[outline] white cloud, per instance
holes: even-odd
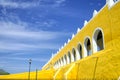
[[[5,58],[11,61],[12,60],[17,61],[15,60],[24,61],[28,61],[30,58],[25,57],[27,58],[23,57],[1,57],[1,59],[5,59]],[[45,62],[49,60],[46,58],[32,58],[31,57],[32,61]],[[2,64],[6,63],[10,63],[8,62],[2,61],[4,62],[0,62],[1,64],[4,63]]]
[[[36,21],[36,25],[37,23],[38,25],[44,27],[42,26],[48,27],[52,27],[56,26],[57,22],[58,21],[52,20],[48,20],[46,21]]]
[[[46,40],[53,39],[63,36],[68,36],[69,34],[70,33],[60,32],[46,31],[41,30],[35,31],[31,31],[33,30],[29,29],[29,25],[28,24],[30,23],[27,23],[23,22],[18,19],[18,23],[14,23],[10,21],[0,21],[0,35],[5,36],[11,37],[16,38],[14,37],[19,38],[25,38],[30,39],[28,38],[33,39],[39,39]],[[50,23],[44,22],[40,24],[43,24],[43,26],[49,25],[49,27],[51,23],[52,26],[53,22],[52,22],[49,24]]]
[[[25,64],[20,64],[19,62],[27,61],[29,57],[25,55],[23,53],[27,53],[27,55],[32,54],[35,52],[40,53],[38,52],[43,53],[41,52],[43,49],[43,52],[48,52],[44,50],[48,50],[51,49],[48,53],[53,50],[53,51],[59,48],[59,46],[63,43],[59,43],[62,42],[63,38],[70,36],[70,33],[62,32],[44,31],[41,29],[38,30],[37,28],[35,29],[34,29],[36,24],[24,22],[20,19],[17,13],[13,12],[8,12],[8,9],[11,8],[17,8],[24,9],[28,8],[30,9],[34,7],[41,9],[41,8],[46,9],[54,7],[59,6],[63,3],[65,2],[65,0],[39,0],[40,1],[38,2],[35,2],[38,1],[38,0],[33,0],[33,2],[32,2],[25,0],[28,2],[23,2],[19,0],[18,1],[14,0],[0,0],[0,6],[3,6],[2,13],[5,16],[0,16],[0,54],[3,56],[0,56],[0,61],[4,61],[5,62],[0,62],[2,67],[7,69],[10,71],[12,71],[17,70],[15,71],[21,70],[25,71],[27,69],[25,68],[24,70]],[[43,21],[42,19],[42,22],[37,20],[40,27],[42,26],[47,28],[55,25],[56,23],[57,22],[53,20]],[[37,61],[39,65],[39,62],[44,63],[49,60],[48,59],[47,57],[35,58],[36,56],[33,55],[31,58],[32,58],[32,60],[36,62]],[[50,3],[46,4],[48,2],[46,1],[50,1],[51,2]],[[22,57],[23,55],[25,56],[23,57]],[[42,55],[44,54],[39,54]],[[31,26],[32,24],[32,28]],[[42,50],[40,51],[38,50]],[[19,54],[17,54],[18,52]],[[6,53],[8,54],[5,54]],[[10,61],[12,62],[9,62]],[[17,62],[19,63],[16,63]],[[22,53],[22,55],[21,54]]]
[[[10,0],[0,0],[0,5],[4,7],[17,8],[29,8],[38,6],[38,4],[37,3],[29,2],[14,2]]]
[[[59,48],[59,44],[57,44],[49,41],[53,41],[56,40],[61,37],[65,37],[70,35],[70,33],[60,32],[45,31],[39,30],[41,31],[33,31],[29,29],[28,24],[19,20],[18,20],[19,21],[18,23],[14,23],[10,21],[0,21],[0,38],[1,36],[0,45],[0,50],[4,51],[5,49],[5,51],[8,50],[26,50],[41,49],[57,49]],[[31,41],[30,43],[26,43],[29,41]],[[36,43],[37,40],[37,44],[33,44],[35,43],[34,42]]]
[[[38,7],[38,6],[43,7],[50,6],[48,7],[52,6],[50,7],[57,6],[61,6],[59,5],[65,2],[65,0],[42,0],[34,1],[34,0],[30,2],[31,1],[23,2],[16,1],[6,0],[0,0],[0,5],[4,7],[13,8],[23,8],[23,9],[27,8]],[[49,4],[46,4],[47,3]]]
[[[56,3],[60,4],[66,1],[67,0],[56,0]]]
[[[6,50],[17,50],[15,51],[20,50],[24,50],[28,51],[29,49],[29,51],[37,49],[58,49],[59,48],[59,44],[50,43],[52,44],[48,43],[49,44],[45,43],[43,43],[39,44],[41,43],[36,44],[32,44],[24,43],[25,44],[21,43],[7,42],[0,42],[0,50],[3,50],[1,51]]]

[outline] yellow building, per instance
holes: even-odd
[[[94,9],[93,16],[90,21],[85,21],[84,25],[82,29],[78,29],[77,33],[74,35],[73,33],[71,40],[69,38],[67,43],[65,43],[63,47],[43,66],[42,70],[38,72],[38,79],[46,80],[44,79],[53,80],[83,80],[81,79],[88,80],[96,79],[103,80],[101,79],[108,80],[115,80],[119,79],[120,75],[120,0],[106,0],[106,3],[104,7],[98,12],[95,10]],[[27,76],[24,75],[29,73],[21,73],[19,74],[15,74],[4,76],[0,76],[0,79],[27,79]],[[31,79],[35,79],[35,72],[31,72]],[[22,78],[20,77],[23,76]]]

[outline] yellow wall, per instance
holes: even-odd
[[[101,28],[103,30],[104,36],[104,41],[105,49],[107,49],[113,46],[111,45],[113,44],[108,44],[111,40],[116,38],[120,36],[120,11],[119,6],[120,8],[120,2],[119,2],[111,8],[109,10],[108,5],[106,5],[99,11],[97,15],[90,20],[87,25],[82,28],[80,32],[76,34],[74,38],[61,50],[50,62],[53,64],[58,60],[62,58],[60,57],[63,57],[64,54],[68,54],[68,52],[69,50],[72,54],[72,49],[74,48],[78,48],[77,47],[79,43],[82,45],[82,49],[84,46],[84,42],[86,37],[90,37],[91,45],[93,40],[92,38],[94,33],[94,32],[96,29],[97,28]],[[83,53],[84,55],[84,51],[83,49]],[[93,46],[93,45],[92,46],[93,49]],[[49,66],[48,64],[47,66]],[[92,50],[94,49],[91,50],[94,51]]]
[[[91,19],[86,26],[83,27],[80,32],[76,34],[74,38],[51,60],[48,63],[48,64],[43,67],[43,70],[39,71],[39,79],[51,79],[55,80],[57,79],[61,80],[74,79],[78,80],[81,79],[97,79],[101,80],[102,79],[106,79],[110,80],[113,79],[117,80],[120,75],[120,1],[116,3],[115,4],[113,7],[109,8],[108,5],[105,5],[98,13],[98,14]],[[53,65],[54,67],[54,63],[66,54],[68,54],[68,52],[69,50],[71,54],[72,53],[72,49],[77,47],[79,43],[82,45],[82,49],[84,46],[84,41],[86,37],[89,37],[92,45],[92,51],[93,49],[93,35],[96,28],[100,28],[103,30],[104,40],[104,50],[99,51],[99,52],[94,53],[93,52],[91,56],[89,56],[77,61],[59,68],[59,69],[54,70]],[[14,78],[18,76],[16,75],[22,76],[27,78],[27,75],[25,75],[29,73],[21,73],[23,74],[8,75],[7,77],[3,76],[0,76],[0,79],[7,78]],[[31,72],[33,78],[35,78],[35,72]],[[45,70],[48,68],[49,66],[49,70]],[[83,50],[83,55],[84,53],[84,48]]]

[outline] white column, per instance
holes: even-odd
[[[59,61],[59,69],[61,66],[61,61]]]
[[[61,58],[60,62],[61,60],[61,66],[63,66],[63,62]]]
[[[76,56],[77,60],[80,60],[80,54],[77,48],[76,51]]]
[[[56,67],[59,68],[59,65],[57,61]]]
[[[62,58],[63,66],[65,65],[64,57]]]
[[[87,47],[85,43],[84,46],[84,57],[87,57],[87,51],[86,47]]]
[[[69,56],[67,54],[66,58],[67,56],[67,64],[71,63],[70,62]]]
[[[66,65],[66,62],[65,55],[63,59],[64,59],[64,65]]]
[[[74,62],[74,57],[72,52],[71,55],[71,62]]]
[[[93,38],[93,53],[97,52],[97,48],[96,39],[94,38],[95,36]]]

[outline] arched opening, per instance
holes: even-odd
[[[84,55],[85,57],[91,55],[92,51],[91,50],[91,43],[89,38],[86,38],[84,44],[85,50],[84,51]]]
[[[56,70],[57,66],[57,62],[55,62],[54,67]]]
[[[62,62],[62,66],[64,66],[64,61],[62,56],[61,60]]]
[[[59,64],[57,60],[57,68],[59,68]]]
[[[56,68],[56,63],[54,63],[54,68]]]
[[[60,60],[58,60],[58,69],[60,66]]]
[[[69,51],[68,53],[68,60],[70,64],[71,62],[71,55]]]
[[[81,59],[83,58],[82,53],[82,48],[81,43],[80,45],[79,43],[77,48],[80,56],[80,60]]]
[[[72,49],[73,59],[75,62],[76,60],[76,52],[74,48]]]
[[[59,65],[60,63],[59,67],[61,67],[61,60],[59,58]]]
[[[96,52],[104,49],[104,42],[103,37],[103,33],[101,29],[97,29],[96,31],[95,29],[95,32],[93,36],[93,51]]]
[[[67,57],[68,56],[64,55],[65,65],[67,64]]]

